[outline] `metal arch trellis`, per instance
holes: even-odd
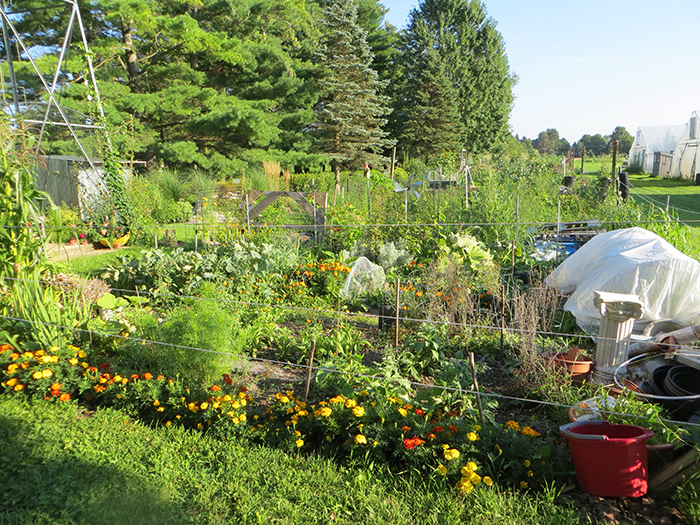
[[[98,172],[95,166],[76,132],[76,128],[85,128],[103,131],[108,148],[111,144],[108,132],[105,126],[101,124],[104,120],[104,113],[85,31],[77,0],[64,0],[60,3],[52,3],[26,11],[7,11],[4,0],[0,0],[3,38],[10,78],[13,103],[13,109],[6,106],[3,98],[4,111],[19,116],[22,112],[20,105],[18,85],[14,72],[11,47],[9,43],[10,34],[15,38],[17,46],[20,47],[47,93],[48,101],[43,120],[24,119],[24,123],[41,124],[37,145],[38,154],[47,126],[66,126],[75,142],[92,170]],[[16,29],[11,17],[28,13],[36,10],[59,9],[67,6],[70,10],[70,17],[67,25],[56,68],[51,85],[48,84],[31,55],[21,36]],[[87,66],[89,79],[94,95],[100,118],[100,124],[77,124],[70,121],[64,108],[59,104],[55,94],[59,84],[59,77],[62,64],[70,45],[76,23],[79,30]],[[54,121],[49,118],[54,105],[61,118],[61,121]]]

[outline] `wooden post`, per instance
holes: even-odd
[[[476,373],[475,363],[474,356],[473,352],[469,352],[469,359],[473,380],[473,386],[476,393],[477,404],[479,415],[479,419],[482,426],[484,425],[484,419],[482,406]]]
[[[581,175],[584,175],[584,165],[585,151],[585,147],[582,147],[581,150]]]
[[[619,144],[619,141],[613,141],[612,144],[612,172],[611,176],[614,182],[615,179],[616,181],[616,163]]]
[[[500,341],[500,347],[501,355],[504,355],[504,344],[505,322],[505,286],[506,285],[502,284],[501,295],[501,318]]]
[[[154,235],[154,241],[155,249],[158,249],[158,236],[156,232]]]
[[[395,315],[395,346],[398,346],[399,342],[399,327],[400,305],[400,278],[397,278],[396,283],[396,292]]]
[[[667,216],[668,215],[670,206],[670,195],[667,195],[666,212]]]
[[[316,340],[312,340],[312,345],[309,359],[309,363],[307,372],[306,387],[305,386],[304,402],[307,402],[308,395],[310,387],[310,383],[312,372],[313,362],[316,344]]]
[[[394,179],[394,171],[395,165],[396,151],[396,147],[393,147],[392,154],[392,158],[390,171],[390,175],[392,182]]]

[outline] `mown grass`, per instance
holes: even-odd
[[[288,524],[453,524],[457,523],[506,524],[580,524],[574,511],[554,504],[555,492],[533,496],[513,495],[492,489],[475,491],[467,496],[458,496],[454,488],[441,486],[442,479],[423,479],[415,472],[396,477],[369,464],[357,469],[341,467],[328,460],[285,453],[243,443],[219,440],[177,428],[150,428],[132,420],[119,411],[101,410],[87,415],[76,405],[31,404],[0,396],[0,467],[4,488],[0,504],[0,524],[174,524],[265,523]]]

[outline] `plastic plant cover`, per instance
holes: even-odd
[[[642,303],[642,316],[635,324],[635,331],[653,321],[670,318],[687,325],[700,322],[700,263],[682,253],[656,234],[642,228],[635,227],[599,234],[566,259],[545,281],[546,285],[551,286],[563,294],[571,294],[563,308],[574,315],[580,328],[590,333],[597,333],[600,325],[601,314],[594,304],[594,292],[599,291],[638,295]]]
[[[384,270],[381,266],[374,264],[365,257],[359,257],[353,265],[340,292],[341,296],[353,300],[362,294],[370,291],[381,290],[385,284],[386,278]]]

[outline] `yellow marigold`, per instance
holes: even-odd
[[[524,490],[524,489],[528,488],[528,483],[525,481],[521,481],[519,485],[521,487],[519,488]]]
[[[304,444],[304,440],[302,439],[298,439],[295,441],[295,445],[299,448],[301,448]]]
[[[158,406],[160,405],[160,401],[157,399],[155,400],[154,400],[153,404],[154,406]]]
[[[223,400],[227,402],[230,402],[232,399],[230,395],[227,394],[223,396]]]
[[[77,355],[78,358],[82,359],[86,357],[86,353],[83,351],[79,351]]]
[[[527,476],[529,477],[533,477],[534,476],[534,472],[532,470],[528,470],[527,472]]]
[[[484,484],[488,486],[492,486],[493,485],[493,481],[489,476],[485,476],[482,480]]]
[[[368,396],[370,395],[368,391],[364,390],[363,390],[359,392],[358,395],[363,396]]]
[[[11,353],[10,356],[11,359],[14,360],[18,359],[20,356],[20,354],[15,352],[13,353]]]
[[[467,476],[471,473],[476,471],[478,467],[476,463],[472,461],[470,461],[461,469],[461,473],[463,476]]]
[[[329,400],[329,403],[333,404],[344,403],[345,401],[345,397],[341,395],[337,395],[339,396],[334,397]]]
[[[469,479],[465,478],[461,478],[459,482],[457,483],[456,487],[458,490],[462,490],[464,493],[468,493],[472,491],[473,490],[473,486]]]
[[[15,372],[19,367],[19,365],[15,363],[11,363],[13,364],[8,365],[7,372],[11,374]]]
[[[30,363],[27,361],[23,362],[20,365],[22,369],[26,369],[30,367]]]
[[[206,410],[208,408],[209,404],[206,402],[202,402],[200,405],[200,409],[202,410]]]
[[[474,432],[478,432],[480,431],[482,427],[479,425],[474,425],[473,424],[472,429]]]
[[[35,356],[40,357],[45,355],[47,353],[43,350],[38,350],[35,352]]]
[[[354,441],[357,444],[363,445],[367,444],[367,441],[366,436],[363,435],[363,434],[359,434],[355,436]]]
[[[79,360],[76,358],[72,358],[68,360],[69,363],[74,366],[78,364]]]
[[[401,408],[398,409],[398,410],[402,417],[406,417],[408,413],[405,409]]]
[[[445,476],[447,472],[447,470],[445,466],[441,464],[439,465],[438,465],[436,469],[439,474],[443,476]]]
[[[476,441],[480,439],[478,435],[474,432],[468,432],[467,435],[468,440],[471,441]]]
[[[289,402],[291,400],[286,395],[282,395],[279,399],[280,403],[285,404]]]
[[[51,385],[51,389],[54,390],[59,390],[63,387],[62,386],[60,383],[56,382]]]
[[[319,417],[320,415],[320,410],[317,409],[313,411],[313,415],[316,417]]]
[[[505,425],[507,429],[511,429],[517,432],[520,431],[520,426],[517,422],[510,420],[511,421],[507,421]]]
[[[240,421],[245,422],[247,420],[247,416],[244,414],[240,414],[239,417]]]
[[[304,417],[309,415],[308,411],[304,410],[301,410],[297,415],[301,417]]]
[[[345,402],[345,407],[348,408],[353,408],[357,405],[354,399],[347,399]]]
[[[114,378],[114,382],[121,382],[122,378],[120,375],[116,375]]]
[[[24,389],[24,385],[22,384],[18,384],[14,386],[14,391],[20,391]]]
[[[480,476],[474,472],[473,472],[469,475],[469,479],[471,483],[475,486],[482,482],[482,480],[481,476]]]
[[[450,460],[457,459],[460,455],[460,451],[456,449],[452,449],[448,448],[443,450],[443,454],[445,459],[449,461]]]
[[[166,421],[165,424],[166,427],[170,426],[173,423],[170,421]]]
[[[23,353],[23,357],[27,358],[25,359],[30,359],[34,357],[34,355],[31,351],[27,351]]]
[[[32,374],[32,378],[36,380],[42,379],[43,375],[42,376],[42,372],[38,371]]]
[[[358,406],[353,409],[353,414],[357,417],[361,417],[365,415],[365,410],[363,407],[359,406]]]
[[[48,378],[52,376],[53,374],[53,373],[50,369],[46,369],[42,371],[41,374],[43,378]]]
[[[289,407],[284,411],[288,414],[294,413],[294,409],[290,407]]]
[[[322,407],[320,410],[320,412],[321,416],[325,417],[329,417],[332,413],[332,409],[329,407]]]
[[[526,459],[523,463],[524,467],[529,468],[531,464],[530,460],[528,460]]]
[[[157,410],[159,412],[163,412],[165,410],[164,407],[160,406],[162,407],[158,407]]]

